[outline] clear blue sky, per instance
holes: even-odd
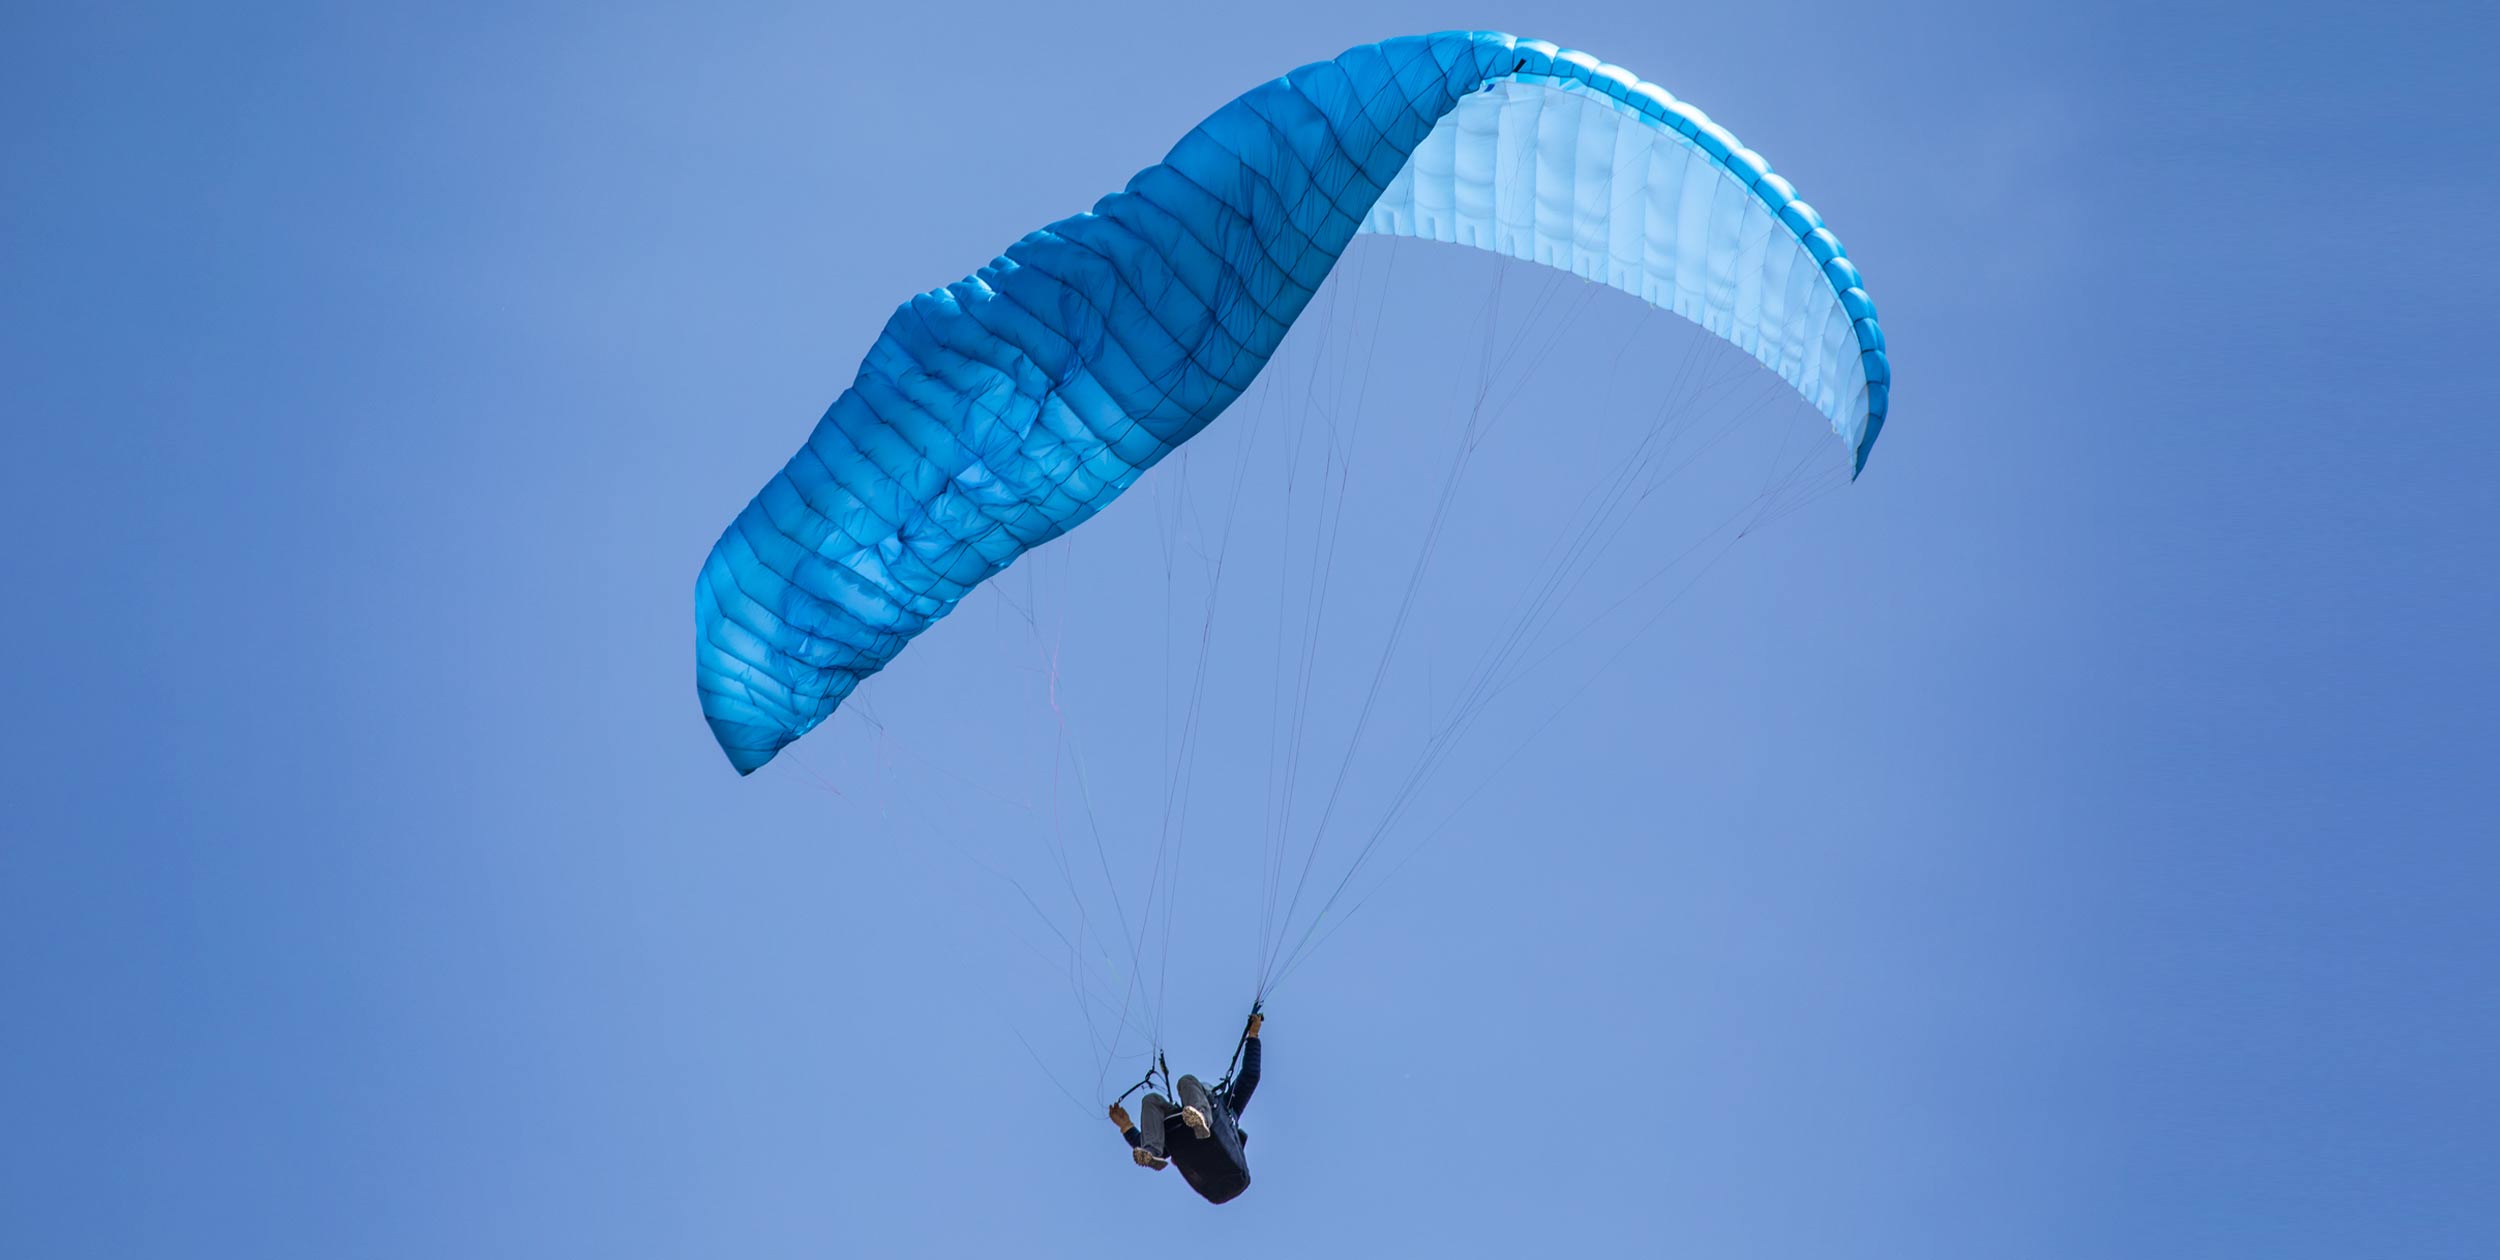
[[[2489,24],[2422,7],[1554,2],[1511,8],[1380,4],[479,6],[13,6],[0,21],[0,363],[8,717],[0,729],[0,1255],[31,1257],[1057,1256],[1192,1243],[1206,1255],[2483,1256],[2500,1253],[2500,975],[2491,351]],[[1902,385],[1866,479],[1737,547],[1278,995],[1249,1196],[1217,1211],[1131,1167],[1099,1118],[1082,1034],[993,874],[1033,860],[1050,763],[1028,632],[978,600],[866,692],[887,733],[847,717],[754,781],[728,771],[695,711],[689,653],[691,575],[720,528],[840,388],[891,306],[1114,187],[1230,94],[1361,40],[1474,23],[1595,50],[1697,102],[1766,154],[1838,225],[1881,302]],[[1219,453],[1164,471],[1028,575],[1073,629],[1063,691],[1105,816],[1132,831],[1160,807],[1163,697],[1120,666],[1159,672],[1167,584],[1119,582],[1120,558],[1197,536],[1157,515],[1224,492]],[[1495,269],[1408,246],[1366,403],[1380,441],[1432,433],[1457,300]],[[1184,1068],[1221,1057],[1245,995],[1238,934],[1178,933],[1168,1025]],[[1194,844],[1223,855],[1239,786],[1266,769],[1216,740],[1198,765]],[[1589,384],[1540,368],[1534,421],[1586,426],[1638,368]],[[1531,462],[1501,468],[1513,506],[1581,488]],[[1389,492],[1350,507],[1350,530],[1411,528],[1415,507]],[[1428,618],[1417,659],[1470,652],[1467,617]],[[1210,920],[1250,902],[1207,857]]]

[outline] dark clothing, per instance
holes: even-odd
[[[1213,1203],[1224,1203],[1241,1194],[1250,1183],[1245,1150],[1247,1135],[1236,1122],[1258,1084],[1262,1049],[1258,1038],[1244,1042],[1242,1063],[1230,1089],[1220,1097],[1212,1096],[1194,1076],[1182,1076],[1174,1087],[1181,1100],[1177,1104],[1150,1092],[1142,1104],[1144,1126],[1128,1128],[1125,1135],[1132,1146],[1143,1146],[1149,1153],[1169,1158],[1194,1191]],[[1199,1139],[1181,1118],[1181,1107],[1198,1106],[1208,1121],[1209,1137]]]

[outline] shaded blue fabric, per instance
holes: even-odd
[[[698,691],[707,721],[735,768],[748,774],[835,711],[847,694],[983,581],[1027,551],[1086,521],[1247,389],[1358,230],[1457,240],[1568,268],[1683,312],[1778,370],[1831,418],[1861,466],[1881,423],[1889,372],[1872,306],[1836,239],[1764,162],[1691,107],[1595,58],[1495,33],[1452,32],[1365,45],[1256,87],[1217,111],[1120,192],[1027,236],[977,273],[900,306],[804,446],[738,516],[707,558],[696,585]],[[1648,189],[1668,227],[1636,241],[1612,184]],[[1553,148],[1496,164],[1498,137],[1524,129]],[[1427,138],[1449,166],[1409,162]],[[1576,159],[1602,128],[1616,147]],[[1504,96],[1461,110],[1461,103],[1500,86]]]

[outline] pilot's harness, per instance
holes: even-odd
[[[1157,1049],[1153,1063],[1139,1081],[1131,1086],[1115,1100],[1115,1104],[1123,1104],[1141,1090],[1157,1084],[1159,1076],[1163,1094],[1168,1098],[1177,1096],[1163,1053]],[[1249,1038],[1250,1020],[1254,1020],[1263,1012],[1263,998],[1254,1002],[1252,1010],[1235,1047],[1226,1072],[1211,1095],[1215,1099],[1228,1101],[1233,1082]]]

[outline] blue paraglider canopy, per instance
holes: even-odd
[[[1081,524],[1215,419],[1248,388],[1358,232],[1446,241],[1562,269],[1675,312],[1755,358],[1825,417],[1860,471],[1885,419],[1891,374],[1873,304],[1835,235],[1767,162],[1697,110],[1618,67],[1541,42],[1488,32],[1450,32],[1365,45],[1260,85],[1216,111],[1119,193],[1029,235],[973,275],[905,302],[802,448],[742,511],[708,556],[696,583],[697,679],[704,715],[734,767],[748,774],[832,714],[859,683],[1016,557]]]

